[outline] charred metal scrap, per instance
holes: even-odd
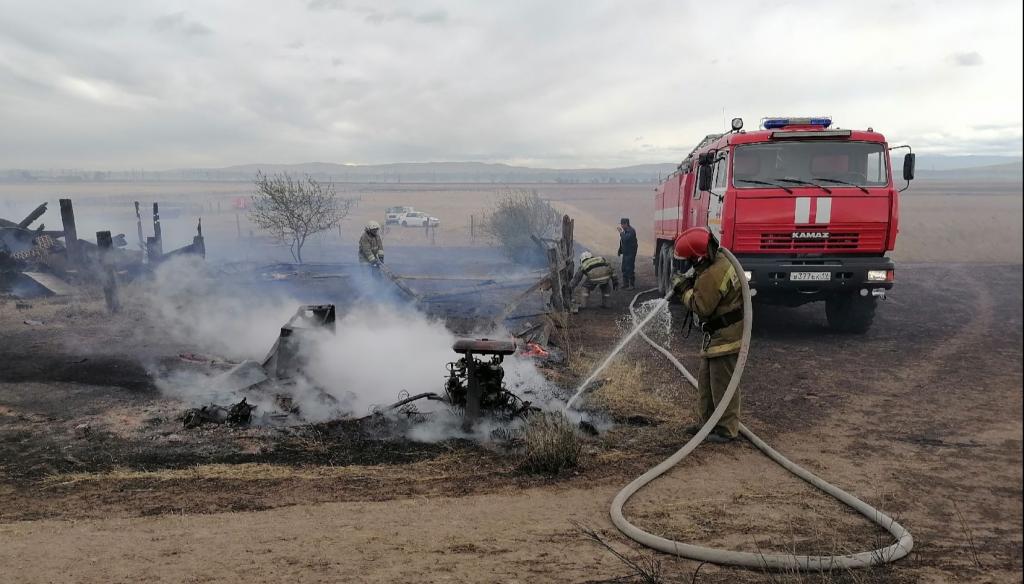
[[[252,419],[252,413],[257,407],[247,403],[247,399],[243,397],[242,400],[226,408],[214,404],[186,410],[183,415],[183,426],[190,429],[199,427],[205,424],[227,424],[231,426],[244,426],[249,425]]]
[[[281,328],[278,338],[262,362],[248,360],[237,364],[228,371],[212,379],[210,388],[219,394],[236,396],[241,393],[267,397],[278,408],[278,412],[266,412],[266,417],[272,420],[302,414],[290,394],[293,380],[300,375],[305,364],[302,357],[301,346],[315,330],[327,330],[333,332],[335,324],[335,306],[330,304],[300,306],[292,317]],[[227,407],[215,404],[186,410],[182,420],[184,428],[195,428],[205,424],[249,425],[252,420],[252,411],[256,408],[243,397],[241,401]],[[324,400],[334,400],[325,392],[321,395]]]

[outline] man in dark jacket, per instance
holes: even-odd
[[[618,250],[618,255],[622,256],[621,265],[623,288],[631,290],[635,288],[635,260],[638,248],[638,241],[636,231],[631,227],[629,218],[621,218],[618,230],[620,234],[620,242]]]

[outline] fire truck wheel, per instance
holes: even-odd
[[[671,286],[671,246],[667,245],[663,245],[659,250],[657,266],[657,272],[658,290],[661,295],[667,294]]]
[[[658,290],[659,294],[663,295],[667,293],[665,289],[664,274],[664,264],[663,260],[664,252],[664,245],[658,248],[655,258],[655,272]]]
[[[866,333],[872,325],[878,300],[872,296],[861,296],[853,292],[852,294],[838,294],[826,299],[826,315],[829,327],[838,332],[861,334]]]

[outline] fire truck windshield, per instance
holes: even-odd
[[[732,184],[737,188],[765,188],[765,185],[783,181],[788,184],[811,183],[826,183],[832,188],[855,188],[888,186],[888,174],[886,154],[882,143],[810,140],[806,141],[783,141],[741,145],[734,148]]]

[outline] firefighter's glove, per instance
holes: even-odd
[[[384,263],[384,258],[383,253],[378,253],[377,256],[377,262],[380,263]]]
[[[688,289],[693,287],[696,276],[695,269],[691,268],[684,273],[674,275],[672,279],[672,288],[675,293],[679,295],[683,294]]]

